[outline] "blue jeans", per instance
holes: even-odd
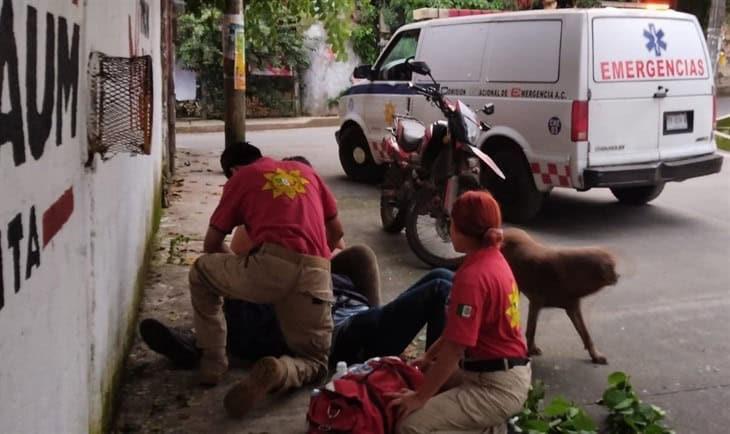
[[[434,269],[420,279],[391,302],[381,307],[376,307],[354,315],[343,322],[334,332],[332,349],[330,357],[330,362],[345,361],[349,364],[361,362],[375,356],[400,355],[423,327],[427,326],[426,341],[427,348],[436,341],[441,334],[445,325],[445,306],[452,284],[453,272],[445,269]]]

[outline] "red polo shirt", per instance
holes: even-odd
[[[332,254],[327,243],[326,231],[324,223],[338,215],[335,198],[325,184],[311,167],[295,161],[280,161],[264,157],[251,164],[241,167],[225,184],[220,202],[210,220],[210,225],[227,234],[237,226],[244,224],[254,245],[267,242],[279,245],[299,253],[327,258]]]
[[[508,264],[498,248],[492,247],[478,250],[468,255],[455,275],[447,309],[447,321],[443,336],[451,341],[466,347],[466,358],[484,360],[502,358],[527,358],[526,344],[520,329],[519,303],[519,294],[516,282]]]

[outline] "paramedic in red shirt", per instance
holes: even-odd
[[[333,299],[330,272],[331,251],[343,237],[342,226],[338,218],[335,197],[311,167],[296,161],[280,161],[261,156],[259,149],[245,142],[226,148],[221,157],[221,163],[228,180],[224,187],[220,202],[213,214],[204,241],[205,254],[198,258],[191,268],[189,278],[197,346],[203,351],[200,363],[200,382],[213,386],[220,381],[228,366],[226,351],[226,325],[222,311],[223,297],[273,305],[285,342],[295,356],[265,357],[255,363],[249,376],[231,389],[226,396],[224,404],[229,415],[241,417],[267,393],[297,387],[322,379],[326,376],[333,324],[330,310]],[[226,235],[239,225],[244,225],[255,247],[246,255],[234,255],[224,242]]]
[[[455,202],[452,212],[451,237],[454,249],[467,255],[455,276],[447,310],[447,322],[442,337],[416,362],[425,372],[425,383],[417,390],[398,393],[390,405],[396,407],[400,421],[398,433],[426,433],[437,431],[479,430],[490,427],[504,428],[507,419],[520,411],[527,396],[531,381],[531,371],[525,342],[521,332],[518,306],[519,292],[511,269],[499,250],[502,239],[500,209],[494,198],[488,192],[472,191],[464,194]],[[440,393],[447,381],[457,386]]]

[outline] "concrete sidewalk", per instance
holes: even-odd
[[[279,118],[262,118],[246,119],[246,131],[260,131],[286,129],[292,129],[322,127],[339,126],[339,116],[320,116],[318,117],[301,117]],[[224,131],[224,121],[220,120],[184,119],[180,119],[176,121],[176,133],[180,134],[201,133],[212,133]]]

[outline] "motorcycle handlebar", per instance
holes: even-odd
[[[441,92],[436,88],[425,88],[417,85],[412,82],[409,82],[409,88],[414,89],[418,93],[432,99],[437,106],[442,112],[446,113],[446,110]]]

